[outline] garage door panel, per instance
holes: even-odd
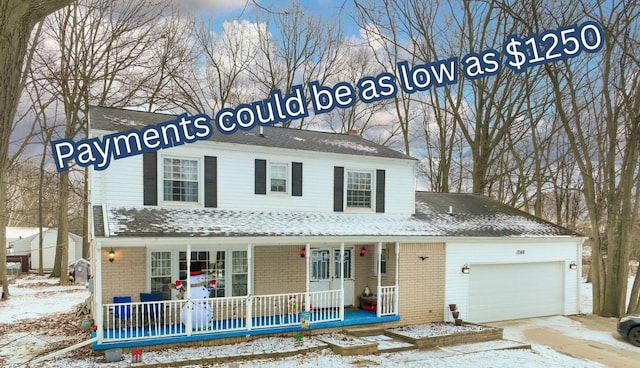
[[[541,316],[558,314],[562,314],[562,309],[564,294],[563,262],[543,263],[495,264],[472,265],[470,275],[470,287],[468,315],[466,319],[473,322],[484,322]]]

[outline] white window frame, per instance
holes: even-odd
[[[282,195],[290,193],[290,175],[289,164],[285,163],[275,162],[269,162],[268,177],[268,189],[269,193],[277,195]],[[285,176],[284,191],[272,191],[272,183],[274,171],[274,167],[284,167]],[[281,180],[283,178],[274,178]]]
[[[174,276],[173,266],[174,266],[173,252],[171,250],[163,249],[155,249],[149,251],[148,256],[149,269],[148,288],[149,292],[163,292],[163,290],[157,291],[152,290],[152,279],[157,278],[168,278],[169,283],[173,282]],[[160,259],[160,261],[169,261],[169,273],[163,273],[158,275],[154,275],[153,253],[168,253],[169,257],[168,259],[164,258]],[[170,290],[170,299],[173,298],[173,294]],[[165,295],[162,296],[165,297]]]
[[[203,180],[204,182],[203,167],[203,163],[200,157],[187,156],[159,155],[159,173],[158,178],[159,182],[158,189],[158,196],[161,204],[170,204],[173,206],[188,206],[201,205],[204,199]],[[195,161],[197,165],[197,171],[196,169],[197,176],[196,180],[197,184],[197,201],[184,201],[168,199],[165,199],[164,186],[166,180],[172,180],[168,178],[165,180],[165,167],[164,165],[165,159],[173,159],[189,161]]]
[[[345,212],[365,212],[367,213],[375,211],[375,176],[373,171],[369,170],[346,169],[344,177],[344,206]],[[350,174],[356,174],[354,173],[368,174],[370,178],[370,186],[369,190],[370,194],[370,207],[349,206],[348,194],[349,192],[349,178]]]
[[[247,250],[234,249],[229,251],[231,258],[231,272],[230,274],[231,288],[229,296],[247,296],[250,292],[249,287],[250,267]],[[246,284],[247,290],[244,295],[234,295],[234,291],[235,283],[233,280],[235,275],[245,275],[246,279]],[[244,258],[236,257],[237,253],[244,253]],[[236,260],[244,260],[243,264],[236,264]],[[242,267],[242,270],[237,270],[236,267]]]

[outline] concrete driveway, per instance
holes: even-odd
[[[617,334],[616,327],[617,319],[601,317],[594,315],[579,315],[575,316],[555,316],[490,323],[486,325],[504,328],[504,338],[532,344],[533,349],[537,345],[545,345],[557,351],[579,359],[584,359],[602,364],[608,367],[640,367],[640,347],[634,346]]]

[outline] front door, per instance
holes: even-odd
[[[336,290],[340,289],[341,280],[340,279],[340,248],[322,248],[320,249],[312,249],[311,253],[310,280],[310,291],[321,291]],[[345,254],[344,261],[344,304],[348,306],[353,305],[354,301],[354,265],[352,260],[354,252],[353,247],[344,247]]]

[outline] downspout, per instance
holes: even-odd
[[[378,299],[377,302],[380,302],[381,294],[381,263],[382,243],[378,242],[376,246],[377,264],[377,291],[376,295]],[[380,310],[381,304],[376,306],[376,315],[378,318],[381,317],[381,312]]]

